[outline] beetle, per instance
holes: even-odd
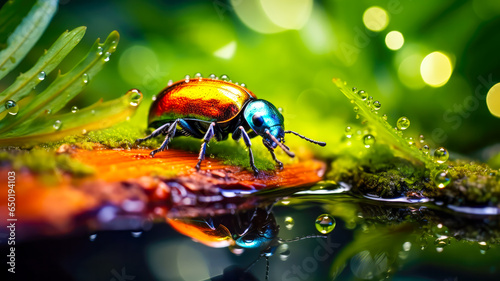
[[[326,143],[312,140],[293,131],[284,131],[284,118],[277,108],[271,103],[262,99],[257,99],[256,95],[243,86],[230,82],[224,74],[222,81],[213,75],[208,78],[204,78],[197,74],[195,78],[188,78],[175,82],[164,89],[160,92],[150,108],[148,120],[148,126],[155,129],[149,136],[136,140],[139,143],[162,134],[166,136],[161,146],[150,153],[152,158],[157,153],[168,148],[168,144],[174,137],[183,135],[198,138],[203,140],[195,168],[199,171],[201,163],[205,157],[206,146],[213,137],[218,141],[226,140],[231,132],[232,138],[237,141],[242,137],[249,152],[250,166],[256,175],[259,171],[254,163],[250,139],[258,135],[262,137],[264,144],[279,167],[283,167],[282,162],[277,159],[274,150],[279,146],[290,158],[295,156],[284,143],[284,134],[291,133],[320,146],[325,146]]]

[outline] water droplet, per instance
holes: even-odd
[[[37,75],[39,76],[37,76],[40,81],[43,81],[46,77],[46,73],[43,71],[42,71]]]
[[[190,76],[188,75],[185,76],[185,81],[186,83],[190,82]]]
[[[358,114],[356,114],[355,118],[358,119],[360,119],[360,115]]]
[[[407,141],[410,146],[416,145],[416,143],[412,137],[409,137],[405,139],[407,140]]]
[[[229,81],[229,77],[228,76],[224,74],[224,75],[221,76],[221,80],[223,81],[227,81],[225,82]]]
[[[408,242],[403,243],[403,250],[406,251],[410,251],[412,245],[411,242],[407,241]]]
[[[288,230],[291,230],[293,227],[295,223],[293,218],[289,216],[285,218],[285,225]]]
[[[167,84],[167,86],[171,86],[173,84],[173,80],[169,80]]]
[[[480,241],[479,240],[478,245],[481,251],[485,251],[489,249],[490,248],[488,244],[486,244],[488,243],[484,241]]]
[[[439,253],[442,253],[444,249],[443,247],[436,247],[436,251]]]
[[[399,118],[397,122],[397,128],[400,130],[406,130],[410,125],[410,121],[407,117],[403,116]]]
[[[87,130],[86,129],[82,129],[82,134],[86,134],[87,132]]]
[[[379,110],[381,106],[381,103],[378,101],[374,101],[373,103],[373,107],[375,110]]]
[[[111,53],[109,52],[105,52],[104,57],[104,62],[108,62],[110,59]]]
[[[388,118],[387,114],[383,114],[382,119],[386,121],[387,121]]]
[[[197,78],[198,78],[199,81],[203,80],[202,79],[202,74],[200,73],[196,73],[194,77]]]
[[[352,90],[353,93],[357,93],[357,88],[355,87],[353,87]]]
[[[19,107],[16,102],[12,100],[9,100],[4,103],[5,108],[10,115],[17,115],[18,111],[19,111]]]
[[[448,245],[447,239],[449,239],[445,236],[444,238],[439,238],[435,240],[434,244],[439,247],[444,247]]]
[[[280,253],[280,258],[282,261],[286,261],[290,255],[290,251],[288,249]]]
[[[132,237],[137,238],[141,236],[143,232],[141,231],[137,231],[139,232],[131,232]]]
[[[213,159],[215,157],[214,154],[210,154],[209,157]]]
[[[210,74],[209,77],[211,79],[216,79],[216,75],[214,74]]]
[[[77,106],[73,106],[71,109],[71,112],[74,113],[75,113],[79,110]]]
[[[95,115],[95,110],[91,110],[91,114],[94,115]]]
[[[103,53],[103,48],[100,46],[98,46],[97,49],[97,53],[98,55],[102,55]]]
[[[363,137],[363,142],[366,148],[368,148],[372,146],[375,142],[375,137],[373,135],[369,134],[368,134]]]
[[[435,183],[437,187],[441,189],[445,187],[450,183],[450,179],[446,171],[440,171],[435,177]]]
[[[424,134],[423,136],[422,133],[419,137],[419,142],[422,144],[424,144],[425,140]]]
[[[53,127],[55,130],[59,130],[62,126],[62,122],[60,120],[56,120],[53,125]]]
[[[156,95],[153,95],[152,98],[153,102],[154,101],[157,99]]]
[[[142,99],[142,94],[139,90],[135,89],[133,89],[127,92],[128,95],[130,92],[130,105],[135,107],[139,105]]]
[[[284,111],[282,107],[278,107],[278,111],[283,114]]]
[[[95,240],[97,236],[97,234],[91,234],[89,237],[89,239],[91,242],[95,241]]]
[[[86,73],[85,72],[82,76],[82,81],[85,85],[86,84],[89,82],[89,75]]]
[[[367,99],[368,95],[364,90],[360,90],[358,93],[359,97],[363,100],[366,100]]]
[[[426,143],[422,148],[423,153],[426,155],[428,155],[430,150],[430,148]]]
[[[354,112],[358,112],[359,111],[359,107],[357,106],[356,106],[353,108]]]
[[[328,214],[323,214],[319,216],[318,216],[315,222],[316,229],[322,234],[326,234],[330,232],[335,228],[336,224],[336,222],[334,218]]]
[[[436,162],[441,164],[445,162],[449,159],[449,154],[447,150],[443,147],[439,147],[439,148],[435,150],[434,154],[434,158]]]
[[[247,88],[247,87],[245,83],[241,83],[241,87]]]
[[[349,126],[348,125],[345,129],[345,134],[347,138],[351,138],[352,136],[352,128]]]

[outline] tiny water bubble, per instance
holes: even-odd
[[[224,75],[221,76],[221,80],[223,81],[227,81],[225,82],[229,81],[229,77],[228,76],[224,74]]]
[[[407,141],[410,146],[412,146],[416,145],[416,143],[412,137],[410,137],[406,138]]]
[[[209,78],[212,79],[216,79],[216,75],[212,73],[212,74],[209,75]]]
[[[374,136],[370,134],[368,134],[363,137],[363,142],[366,148],[368,148],[372,146],[375,142],[376,141]]]
[[[290,249],[289,251],[288,249],[280,253],[280,258],[282,261],[286,261],[290,255]]]
[[[131,232],[132,237],[137,238],[141,236],[143,232],[142,231],[138,231],[136,232]]]
[[[188,75],[185,76],[185,81],[186,83],[190,82],[190,76]]]
[[[357,93],[357,88],[355,87],[353,87],[352,90],[353,93]]]
[[[43,71],[41,71],[38,75],[38,77],[37,75],[38,80],[43,81],[46,77],[46,73]]]
[[[198,79],[200,82],[202,79],[203,78],[201,73],[196,73],[194,77]]]
[[[241,87],[247,88],[247,87],[245,83],[241,83]]]
[[[92,234],[90,235],[89,236],[89,240],[92,242],[94,242],[97,236],[97,234]]]
[[[436,162],[441,164],[446,162],[449,158],[449,154],[447,150],[443,147],[440,147],[434,151],[434,159]]]
[[[355,113],[356,111],[356,114],[359,110],[359,107],[357,106],[356,105],[353,109]]]
[[[419,137],[419,142],[422,144],[424,144],[425,140],[424,134],[423,136],[422,133]]]
[[[129,101],[131,106],[135,106],[134,107],[139,105],[142,99],[142,94],[139,90],[135,89],[133,89],[126,93],[128,94],[130,93]]]
[[[85,72],[82,76],[82,81],[85,85],[86,84],[89,82],[89,75],[86,73]]]
[[[173,80],[169,80],[167,84],[167,86],[171,86],[173,84]]]
[[[284,111],[282,107],[278,107],[278,111],[283,114]]]
[[[102,46],[98,46],[97,49],[97,53],[99,56],[103,54],[103,50]]]
[[[373,102],[373,107],[375,110],[379,110],[381,108],[381,104],[378,100]]]
[[[360,90],[358,93],[359,97],[363,100],[366,100],[367,99],[368,95],[364,90]]]
[[[105,52],[103,60],[105,61],[103,62],[108,62],[110,59],[111,53],[109,52]]]
[[[60,130],[62,126],[62,122],[60,120],[56,120],[53,125],[53,129],[58,130]]]
[[[7,100],[4,105],[6,110],[7,110],[8,114],[13,115],[17,115],[19,110],[19,106],[18,105],[15,101],[11,100]]]
[[[154,96],[153,94],[152,99],[154,102],[157,98],[157,96],[155,95]]]
[[[451,181],[446,171],[441,171],[435,175],[435,183],[437,187],[441,189],[447,186]]]
[[[323,214],[319,216],[318,216],[315,222],[316,229],[322,234],[326,234],[330,232],[335,228],[336,224],[336,222],[334,218],[328,214]]]
[[[215,157],[214,154],[210,154],[209,157],[213,159]]]
[[[407,252],[408,251],[410,251],[412,244],[412,243],[408,241],[404,243],[403,244],[403,250]]]
[[[355,118],[358,119],[360,119],[361,115],[360,117],[360,114],[356,114]]]
[[[295,223],[293,218],[289,216],[288,215],[285,219],[285,225],[288,230],[291,230],[293,227]]]
[[[399,118],[397,122],[397,128],[400,130],[407,130],[410,125],[410,121],[407,117],[403,116]]]
[[[71,109],[71,112],[74,113],[75,113],[79,110],[77,106],[73,106]]]
[[[485,251],[489,249],[490,248],[488,244],[486,244],[488,243],[484,241],[480,241],[479,240],[478,245],[481,251]]]
[[[352,136],[352,128],[349,126],[348,125],[345,129],[345,134],[347,138],[351,138]]]
[[[422,152],[426,155],[428,155],[430,150],[430,148],[426,143],[422,148]]]
[[[388,119],[388,118],[387,114],[383,114],[382,117],[383,120],[387,121]]]

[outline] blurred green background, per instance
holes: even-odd
[[[243,83],[260,98],[265,98],[284,110],[285,126],[317,139],[334,143],[342,138],[347,125],[359,123],[349,102],[331,82],[332,77],[342,78],[350,85],[366,91],[382,104],[381,112],[387,114],[392,125],[403,114],[411,120],[410,135],[424,134],[431,143],[442,145],[453,151],[470,154],[497,143],[500,135],[500,120],[489,110],[485,99],[489,89],[500,80],[500,2],[496,0],[452,1],[385,1],[239,0],[191,1],[127,0],[93,1],[62,0],[58,11],[45,34],[18,69],[24,72],[64,30],[83,25],[88,27],[86,36],[61,67],[64,72],[84,55],[97,36],[104,39],[111,30],[118,30],[121,36],[117,51],[100,74],[91,78],[88,89],[67,106],[93,104],[100,96],[108,100],[124,94],[129,88],[140,88],[146,97],[135,119],[145,125],[149,101],[171,80],[176,81],[199,72],[206,76],[227,74],[233,81]],[[500,112],[500,98],[489,107]]]

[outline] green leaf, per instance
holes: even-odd
[[[0,53],[0,79],[9,73],[12,69],[16,67],[19,63],[31,49],[41,36],[52,18],[57,9],[58,0],[38,0],[28,14],[17,27],[14,32],[10,35],[7,41],[7,46]]]
[[[2,105],[8,100],[18,101],[26,97],[35,86],[43,80],[39,80],[39,76],[42,71],[47,75],[52,71],[80,41],[83,37],[85,33],[86,27],[79,27],[71,31],[65,31],[37,62],[29,71],[20,75],[12,85],[2,92],[0,94],[0,105]],[[0,106],[0,113],[5,110],[5,106]]]
[[[21,124],[25,124],[46,112],[53,114],[57,113],[61,109],[83,89],[91,78],[102,68],[116,48],[119,38],[118,32],[112,31],[104,43],[100,44],[98,39],[84,59],[68,73],[63,75],[59,74],[57,78],[41,93],[34,98],[26,107],[19,109],[19,113],[15,116],[9,115],[0,121],[0,137],[7,137],[19,135],[18,131],[22,128]]]
[[[20,23],[25,15],[26,15],[33,6],[36,0],[21,0],[17,1],[11,0],[6,2],[0,11],[0,50],[6,48],[8,38]]]
[[[117,99],[105,102],[100,101],[93,105],[80,110],[74,113],[73,112],[55,115],[51,114],[44,114],[28,124],[15,129],[17,136],[0,139],[0,145],[9,145],[30,144],[51,141],[59,139],[71,134],[81,134],[92,130],[96,130],[106,128],[116,123],[126,120],[134,114],[142,98],[142,94],[137,90],[130,90],[123,96]]]
[[[377,140],[383,140],[394,148],[400,151],[402,155],[408,158],[422,162],[429,168],[435,167],[438,165],[433,162],[431,157],[427,157],[415,146],[410,145],[402,136],[402,132],[398,131],[379,115],[375,113],[365,100],[364,100],[357,94],[347,87],[345,82],[335,78],[334,77],[333,81],[343,94],[354,104],[359,108],[358,114],[362,115],[375,130],[377,135],[376,136]]]

